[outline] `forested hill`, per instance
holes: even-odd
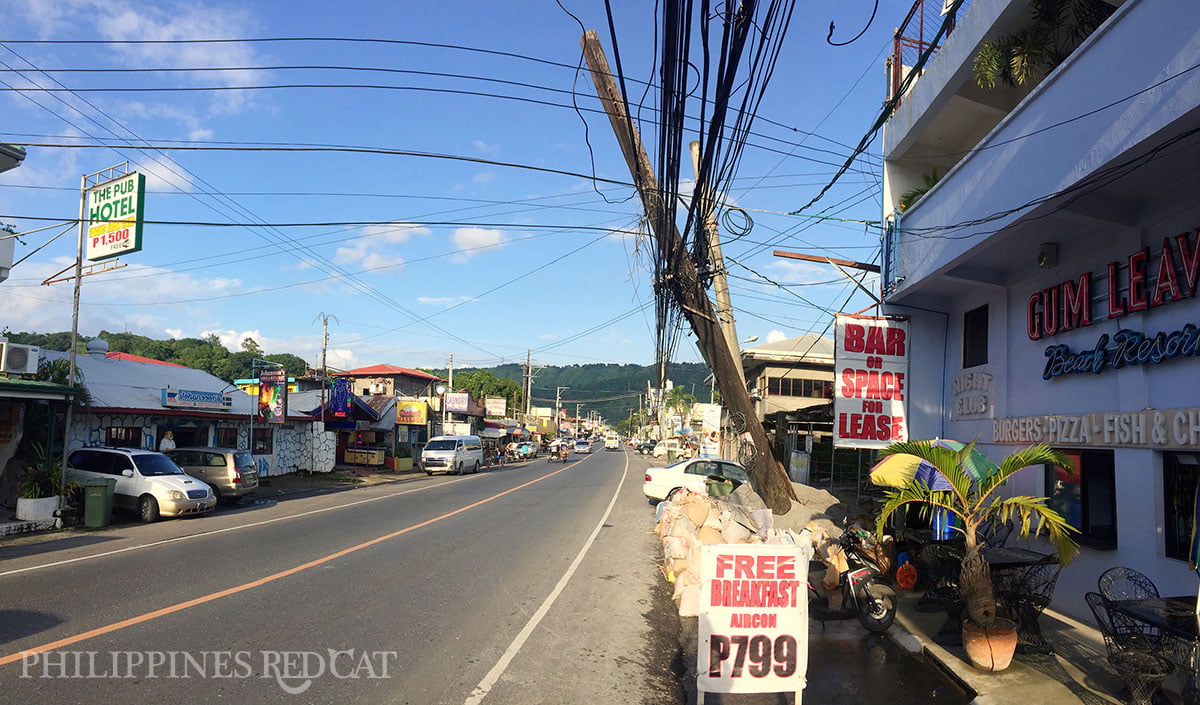
[[[655,379],[654,365],[614,364],[577,364],[568,366],[549,366],[536,369],[533,385],[533,405],[554,407],[556,388],[568,387],[561,392],[562,406],[574,417],[577,403],[582,416],[597,412],[610,423],[626,418],[630,410],[639,408],[638,395],[647,393],[647,383]],[[292,354],[265,354],[253,340],[247,340],[239,352],[229,352],[214,335],[203,339],[190,338],[158,340],[133,334],[102,331],[98,337],[107,341],[112,352],[124,352],[204,370],[227,381],[252,377],[251,361],[256,357],[284,364],[290,376],[304,375],[306,361]],[[710,396],[704,380],[709,373],[707,366],[700,363],[676,363],[669,366],[668,376],[677,385],[683,387],[700,401],[708,401]],[[48,334],[5,331],[0,334],[17,344],[35,345],[48,350],[67,350],[70,339],[69,331]],[[522,365],[508,364],[485,369],[496,376],[512,379],[520,386],[522,380]],[[381,360],[376,362],[408,366],[404,360]],[[445,369],[436,372],[444,375]]]
[[[596,411],[610,423],[626,418],[630,409],[638,409],[638,394],[646,395],[648,381],[655,386],[655,366],[627,364],[583,364],[585,365],[551,366],[537,369],[534,377],[532,398],[535,406],[554,406],[556,387],[571,387],[561,393],[562,406],[573,416],[577,402],[584,417],[591,411]],[[672,363],[668,369],[668,377],[678,386],[682,386],[699,401],[708,402],[710,395],[705,380],[709,373],[708,367],[701,363]],[[496,375],[513,379],[520,383],[522,376],[522,365],[512,364],[489,369]]]

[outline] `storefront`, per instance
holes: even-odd
[[[1019,3],[975,4],[905,95],[897,113],[883,128],[884,172],[883,313],[909,319],[910,361],[906,390],[910,437],[976,440],[993,460],[1029,443],[1046,443],[1070,454],[1069,468],[1029,468],[1014,475],[1004,493],[1045,497],[1081,530],[1082,553],[1059,577],[1053,605],[1090,622],[1082,597],[1106,568],[1122,564],[1149,575],[1163,594],[1195,594],[1197,582],[1185,556],[1200,460],[1200,299],[1200,181],[1194,177],[1200,143],[1200,83],[1168,77],[1200,62],[1195,26],[1200,10],[1193,2],[1126,2],[1051,71],[1032,73],[1024,90],[980,89],[970,65],[981,41],[1016,30]],[[914,203],[901,208],[900,199],[929,173],[942,177]],[[1098,86],[1121,100],[1097,99]]]
[[[256,411],[256,399],[204,371],[126,355],[108,354],[105,341],[97,339],[88,342],[88,354],[77,356],[76,363],[92,402],[74,416],[68,439],[69,448],[104,445],[159,450],[170,432],[175,447],[195,446],[251,449],[260,475],[266,476],[303,471],[326,472],[333,466],[331,438],[308,417],[291,414],[281,423],[253,422],[250,415]],[[67,352],[42,351],[44,359],[66,358]]]

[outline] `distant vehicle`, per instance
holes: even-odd
[[[252,457],[248,451],[230,448],[208,447],[181,447],[165,452],[167,456],[188,474],[210,485],[217,499],[236,504],[243,497],[255,491],[258,486],[258,472]]]
[[[703,494],[707,492],[706,480],[711,476],[726,478],[738,484],[748,482],[749,478],[743,467],[730,461],[695,458],[678,462],[661,468],[653,467],[648,468],[645,473],[644,494],[651,502],[663,501],[675,490],[683,488]]]
[[[575,453],[592,453],[592,442],[589,440],[583,439],[579,439],[575,441],[573,449]]]
[[[458,436],[438,436],[429,440],[422,451],[421,464],[427,475],[432,475],[436,470],[459,475],[469,471],[478,472],[483,463],[482,440],[478,435],[460,435]]]
[[[657,443],[656,441],[647,440],[638,443],[635,448],[636,452],[643,455],[648,455],[652,454]]]
[[[613,450],[620,450],[620,439],[616,436],[609,436],[605,438],[604,447],[606,451]]]
[[[101,447],[87,447],[70,452],[67,462],[68,479],[82,484],[94,479],[115,479],[114,505],[134,510],[141,521],[147,523],[154,522],[162,516],[171,517],[207,513],[216,506],[217,500],[208,484],[188,475],[166,455],[158,452],[129,448]]]
[[[667,457],[669,451],[674,451],[676,457],[678,457],[681,449],[681,445],[679,440],[674,438],[670,438],[658,442],[651,453],[654,458],[658,458]]]

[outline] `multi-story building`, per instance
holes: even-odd
[[[1197,584],[1187,556],[1200,454],[1200,301],[1200,71],[1200,4],[1192,0],[1111,1],[1100,26],[1063,47],[1058,64],[1034,67],[1023,84],[983,88],[972,71],[977,57],[1034,25],[1030,0],[975,0],[958,13],[950,33],[910,86],[900,88],[911,59],[893,57],[899,105],[883,129],[885,217],[890,224],[884,239],[884,311],[910,318],[909,420],[912,437],[975,440],[995,460],[1019,446],[1041,441],[1069,453],[1072,468],[1030,468],[1015,475],[1006,492],[1047,497],[1081,532],[1082,554],[1060,575],[1054,605],[1075,617],[1088,614],[1082,598],[1109,566],[1128,565],[1151,576],[1163,594],[1194,594]],[[897,203],[926,178],[939,181],[902,212]],[[1073,34],[1068,15],[1053,37]]]
[[[758,418],[773,438],[776,457],[787,460],[792,450],[807,446],[801,439],[804,435],[814,437],[822,433],[829,439],[831,424],[824,417],[814,423],[811,411],[816,407],[828,407],[832,398],[834,375],[834,341],[812,333],[743,349],[741,353],[742,365]]]

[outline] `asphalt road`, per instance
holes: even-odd
[[[425,477],[223,512],[207,517],[0,544],[0,688],[5,702],[54,703],[141,702],[204,703],[532,703],[601,702],[680,703],[675,647],[677,622],[654,562],[657,550],[641,488],[643,461],[631,454],[597,449],[565,465],[543,461],[462,477]]]

